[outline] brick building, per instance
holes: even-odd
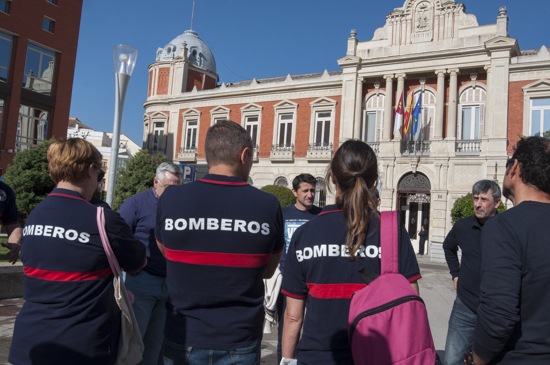
[[[4,172],[8,164],[12,162],[15,153],[52,137],[66,137],[68,122],[82,6],[82,0],[28,0],[22,1],[0,0],[0,176]]]
[[[550,54],[544,45],[540,50],[521,51],[517,41],[508,34],[508,16],[505,8],[495,9],[496,24],[479,25],[475,15],[466,13],[464,4],[449,0],[405,0],[403,7],[394,9],[374,32],[371,40],[359,41],[354,30],[347,40],[347,53],[338,60],[341,71],[238,82],[218,85],[214,58],[195,32],[187,31],[157,52],[156,62],[149,66],[150,78],[148,98],[144,105],[144,147],[166,153],[171,160],[196,165],[199,172],[206,172],[204,142],[207,128],[219,119],[229,119],[242,124],[251,133],[255,146],[255,159],[250,182],[255,186],[278,184],[288,186],[297,174],[308,171],[321,182],[333,152],[347,139],[358,138],[370,144],[377,153],[380,173],[379,182],[383,210],[398,209],[415,245],[420,225],[425,225],[429,232],[430,252],[433,260],[443,260],[441,244],[451,227],[450,212],[455,200],[470,191],[472,184],[481,179],[494,179],[502,183],[507,159],[520,135],[539,135],[550,129]],[[403,128],[394,134],[394,117],[402,94],[406,105],[419,106],[417,133],[403,136]]]

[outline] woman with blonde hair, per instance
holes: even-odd
[[[9,360],[13,365],[42,364],[113,364],[116,358],[120,332],[120,311],[115,301],[113,289],[113,275],[103,248],[96,219],[96,207],[89,203],[98,181],[103,178],[100,153],[92,144],[82,139],[75,138],[55,142],[49,146],[47,154],[50,178],[56,183],[56,187],[30,214],[23,229],[23,237],[21,241],[21,257],[24,267],[24,297],[26,301],[16,319]],[[105,212],[105,227],[111,245],[120,266],[128,272],[140,270],[146,263],[145,248],[139,241],[135,240],[130,230],[118,213],[108,209]]]
[[[377,182],[378,177],[377,158],[371,147],[362,141],[348,140],[336,152],[330,164],[326,179],[336,186],[336,204],[324,207],[322,212],[313,220],[303,225],[293,234],[287,256],[287,261],[283,278],[282,290],[287,296],[282,345],[283,358],[296,358],[299,364],[353,364],[351,350],[348,340],[348,315],[352,293],[366,286],[358,272],[360,265],[380,274],[380,217],[376,209],[377,205],[370,192]],[[418,293],[417,280],[421,277],[415,255],[405,228],[401,225],[402,249],[400,253],[402,265],[402,273]],[[303,322],[303,332],[300,340],[299,335]],[[307,313],[304,317],[307,302]]]

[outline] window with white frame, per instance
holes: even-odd
[[[315,192],[314,205],[315,205],[319,207],[324,207],[326,204],[326,198],[324,186],[325,184],[325,179],[321,177],[317,177],[316,180]]]
[[[315,132],[315,137],[314,142],[315,146],[329,146],[330,141],[331,121],[332,117],[331,116],[332,113],[329,111],[325,111],[316,113]]]
[[[38,46],[29,43],[27,49],[27,54],[24,74],[23,87],[46,95],[50,95],[52,89],[55,69],[56,57],[55,53]]]
[[[459,139],[464,140],[477,140],[483,138],[486,91],[480,87],[467,87],[460,95],[459,132],[460,134]]]
[[[247,131],[250,135],[252,140],[253,147],[256,148],[258,141],[258,137],[259,117],[257,116],[249,116],[245,117],[245,127]]]
[[[188,120],[187,122],[185,134],[185,150],[188,151],[196,151],[197,149],[198,124],[198,120]]]
[[[292,113],[279,114],[279,126],[277,136],[277,143],[278,147],[291,147],[292,141],[292,133],[294,121],[294,114]]]
[[[288,187],[288,181],[285,177],[279,176],[281,177],[276,178],[274,184],[274,185]]]
[[[422,93],[422,99],[420,105],[420,110],[419,117],[418,121],[420,130],[417,130],[417,136],[414,140],[419,140],[428,141],[433,134],[433,128],[435,121],[435,110],[436,98],[433,92],[426,90],[423,91],[419,90],[415,91],[412,110],[415,108],[419,98]],[[414,131],[414,123],[409,128],[410,134],[413,135]],[[411,116],[411,123],[413,122],[412,115]]]
[[[550,131],[550,98],[539,98],[535,99],[530,99],[531,105],[530,132],[530,136],[544,136],[546,132]]]
[[[384,111],[385,95],[381,94],[370,96],[366,101],[363,114],[363,118],[361,135],[361,139],[366,142],[376,142],[381,140],[382,127],[383,125]]]
[[[26,150],[30,146],[35,146],[41,143],[47,138],[47,132],[49,116],[49,111],[36,108],[21,104],[20,107],[16,137],[16,151]]]
[[[8,82],[10,62],[11,56],[11,52],[13,41],[13,37],[10,36],[1,32],[0,33],[0,82]],[[2,3],[0,0],[0,6]]]
[[[222,106],[218,106],[210,111],[211,117],[211,125],[217,124],[219,121],[226,120],[230,120],[230,109],[226,107]]]
[[[163,122],[154,122],[153,125],[152,144],[152,148],[151,148],[154,153],[163,152],[164,148],[164,133],[165,123]]]

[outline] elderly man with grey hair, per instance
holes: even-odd
[[[496,214],[501,201],[501,190],[498,184],[489,180],[481,180],[474,184],[472,190],[474,210],[474,215],[457,221],[445,239],[443,246],[447,263],[454,283],[457,294],[449,321],[445,350],[445,365],[464,364],[464,353],[468,352],[473,343],[479,294],[480,290],[481,248],[480,243],[482,230],[485,223]],[[462,255],[460,265],[458,258],[457,247],[461,247]]]
[[[158,200],[168,186],[182,185],[182,170],[179,166],[172,163],[165,162],[158,166],[154,180],[154,188],[134,195],[123,203],[119,212],[131,229],[134,235],[146,248],[148,263],[141,272],[127,275],[125,281],[127,289],[133,293],[135,297],[133,307],[140,331],[142,335],[145,347],[142,364],[152,365],[162,364],[161,349],[164,338],[163,332],[166,314],[165,309],[165,302],[167,297],[166,276],[166,262],[157,245],[154,233]]]

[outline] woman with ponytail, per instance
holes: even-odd
[[[287,255],[282,291],[287,295],[287,306],[284,319],[285,323],[282,342],[282,356],[286,359],[296,358],[299,364],[327,364],[342,365],[353,364],[351,348],[348,342],[348,314],[352,294],[365,286],[358,271],[363,265],[380,274],[380,217],[376,209],[377,205],[370,192],[376,184],[378,177],[377,158],[372,148],[362,141],[348,140],[336,151],[325,178],[336,186],[335,205],[326,206],[318,217],[300,227],[293,235]],[[414,252],[405,228],[401,225],[402,248],[401,253],[402,273],[418,293],[417,280],[421,277]],[[303,334],[299,337],[303,322]],[[307,313],[304,317],[307,302]]]

